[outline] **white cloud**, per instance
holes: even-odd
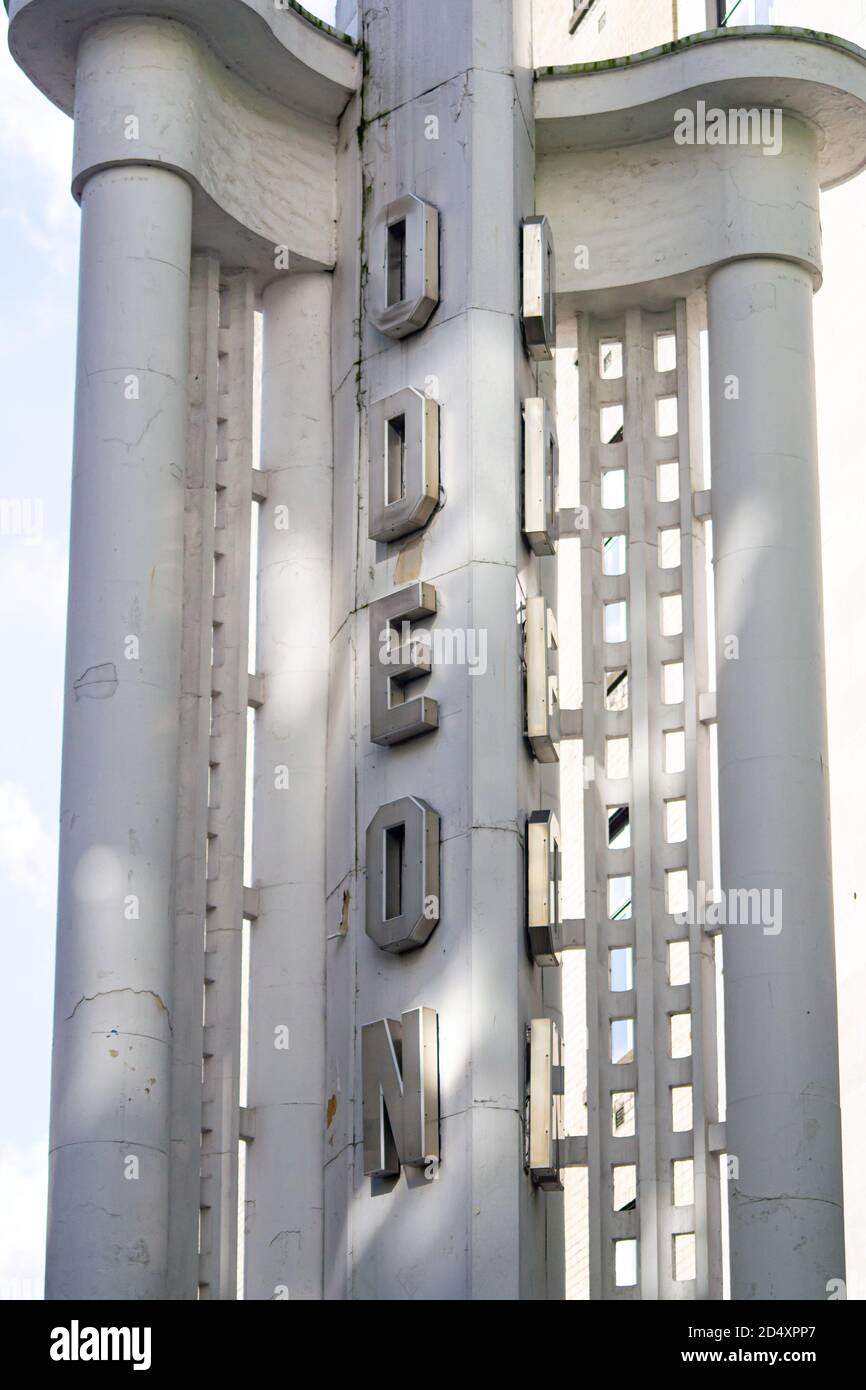
[[[24,1146],[6,1142],[0,1144],[0,1299],[40,1299],[43,1290],[48,1168],[48,1140],[44,1140]]]
[[[35,907],[42,912],[53,910],[55,895],[57,845],[54,839],[47,834],[33,808],[26,789],[12,782],[2,782],[0,786],[0,878],[28,896]]]
[[[3,120],[0,124],[0,149],[3,155],[4,179],[0,196],[0,219],[18,225],[27,241],[44,255],[48,264],[61,266],[67,260],[69,243],[77,240],[78,213],[70,193],[73,122],[55,107],[28,80],[5,49],[0,49],[0,107],[3,111]]]
[[[0,96],[4,109],[4,120],[0,128],[0,143],[22,157],[35,171],[47,174],[53,180],[70,182],[73,122],[52,103],[33,85],[10,55],[4,51],[0,69]]]
[[[37,641],[62,644],[65,621],[68,573],[68,556],[65,546],[47,535],[33,544],[27,535],[0,534],[0,628],[8,645],[15,633],[22,633]],[[42,518],[46,530],[57,522],[50,512],[51,496],[11,497],[13,504],[19,504],[23,517]],[[23,472],[4,480],[4,500],[9,503],[12,485],[24,480]],[[25,656],[24,644],[16,640],[16,650],[21,657]],[[7,504],[6,515],[11,515]]]

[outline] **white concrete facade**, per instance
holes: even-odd
[[[143,16],[140,4],[73,0],[59,25],[57,0],[10,0],[11,47],[27,72],[77,122],[73,192],[82,204],[82,269],[64,767],[48,1289],[53,1298],[559,1300],[565,1295],[563,1168],[587,1174],[590,1298],[709,1299],[722,1295],[721,1155],[729,1158],[733,1297],[820,1299],[844,1266],[818,521],[810,294],[821,282],[819,192],[859,173],[866,134],[866,54],[842,41],[781,31],[695,37],[626,65],[556,67],[562,6],[478,0],[449,28],[425,0],[341,2],[335,32],[271,0],[167,0]],[[720,828],[722,892],[782,891],[784,929],[724,928],[728,1117],[719,1108],[717,989],[722,946],[702,918],[677,922],[671,886],[711,885],[713,824]],[[382,854],[383,917],[399,922],[415,872],[408,823],[372,842],[367,830],[381,808],[413,803],[435,815],[437,881],[420,947],[383,951],[372,933],[367,881]],[[581,873],[572,862],[530,876],[528,820],[542,812],[571,817],[583,799],[585,913],[550,926],[557,949],[541,964],[526,926],[536,892]],[[369,488],[405,496],[407,422],[388,401],[423,400],[439,441],[439,506],[410,535],[376,540]],[[523,530],[524,434],[561,406],[561,468],[575,505],[552,519],[559,547]],[[678,112],[699,103],[780,111],[775,156],[758,141],[677,141]],[[546,216],[555,248],[556,359],[533,350],[524,223]],[[399,1021],[387,1125],[364,1102],[364,1028]],[[564,952],[585,963],[587,1057],[558,1059]],[[582,710],[556,693],[556,621],[580,606]],[[557,1091],[585,1070],[588,1134],[556,1132]],[[701,338],[709,339],[711,459],[703,458]],[[645,47],[659,8],[644,5],[615,43]],[[395,649],[382,642],[378,606],[404,591]],[[705,549],[713,521],[716,659],[710,653]],[[540,612],[549,668],[539,672],[523,625]],[[262,313],[261,456],[256,458],[256,312]],[[540,682],[545,738],[526,738],[525,710]],[[378,1125],[405,1165],[369,1167]],[[409,1152],[410,1106],[420,1101],[427,1149]],[[719,811],[711,791],[710,727],[718,717]],[[610,702],[611,672],[627,671],[629,703]],[[666,736],[682,734],[683,761],[668,761]],[[419,1061],[410,1020],[423,1010]],[[609,761],[628,740],[624,776]]]
[[[334,297],[345,328],[335,339],[335,554],[328,792],[328,1105],[333,1108],[326,1139],[326,1297],[541,1298],[562,1297],[562,1259],[547,1260],[545,1250],[561,1249],[561,1196],[535,1190],[522,1169],[523,1028],[532,1016],[560,1009],[556,986],[527,957],[523,920],[523,828],[528,812],[556,801],[555,776],[545,799],[539,770],[522,742],[518,601],[540,591],[542,563],[529,556],[519,534],[520,404],[537,386],[519,339],[517,243],[521,217],[534,213],[529,5],[475,4],[471,18],[446,35],[429,5],[361,6],[371,46],[362,108],[346,112],[347,144],[363,114],[364,245],[358,257],[356,224],[343,223]],[[423,1004],[439,1011],[442,1166],[437,1182],[411,1178],[379,1192],[359,1169],[358,1031],[363,1024]],[[418,578],[435,586],[438,627],[486,635],[488,670],[478,675],[466,662],[435,666],[426,690],[440,703],[439,730],[389,749],[369,742],[369,603]],[[378,806],[405,795],[423,796],[441,817],[442,918],[424,950],[389,959],[363,933],[364,832]],[[440,403],[442,504],[423,532],[389,546],[367,540],[365,418],[368,405],[409,385],[429,393]],[[375,293],[372,236],[382,205],[408,191],[437,207],[441,221],[441,303],[432,325],[403,344],[391,345],[369,323],[367,306]],[[358,373],[346,330],[358,314],[362,324]],[[359,178],[353,146],[343,207]]]

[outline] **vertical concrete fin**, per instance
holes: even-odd
[[[190,299],[189,431],[185,487],[183,606],[177,836],[175,880],[174,1008],[168,1296],[173,1299],[197,1298],[201,1140],[202,1013],[204,981],[211,676],[214,535],[213,528],[217,425],[219,298],[219,263],[213,256],[195,255],[192,261]]]
[[[240,1140],[242,1033],[245,1027],[245,1001],[242,997],[244,918],[244,863],[249,637],[254,371],[254,279],[249,271],[224,274],[220,291],[220,334],[216,474],[214,603],[219,605],[219,622],[213,622],[213,689],[208,853],[207,976],[204,1017],[209,1043],[203,1070],[203,1104],[210,1118],[202,1143],[202,1181],[208,1197],[202,1204],[200,1278],[202,1299],[234,1299],[237,1295]]]

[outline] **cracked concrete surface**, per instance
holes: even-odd
[[[172,1028],[170,1013],[162,998],[152,990],[141,990],[128,987],[121,987],[88,996],[84,996],[78,1000],[72,1011],[64,1021],[68,1022],[72,1020],[82,1005],[92,1003],[98,1000],[117,995],[130,994],[145,997],[151,997],[159,1009],[166,1014],[169,1028]]]
[[[112,698],[116,693],[119,684],[116,663],[109,662],[89,668],[74,682],[75,699],[89,699],[104,700]]]

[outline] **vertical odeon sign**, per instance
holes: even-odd
[[[438,1015],[432,1008],[422,1007],[364,1025],[361,1030],[364,1174],[372,1178],[396,1177],[404,1164],[437,1174],[440,1156]],[[424,948],[440,920],[440,816],[423,798],[409,794],[379,807],[366,829],[366,934],[380,950],[396,956]],[[369,407],[369,539],[384,544],[424,530],[440,504],[439,403],[410,383]],[[420,620],[436,618],[436,588],[419,579],[370,604],[370,741],[386,749],[437,731],[440,711],[436,699],[413,689],[434,668],[429,636],[412,629]],[[387,205],[374,222],[371,264],[371,321],[382,334],[396,341],[424,329],[439,301],[439,212],[412,193]],[[526,1169],[541,1190],[560,1189],[559,1135],[562,1086],[561,1043],[553,1019],[533,1019],[526,1028]],[[532,397],[523,406],[521,530],[533,556],[555,556],[559,533],[557,441],[553,416],[543,397]],[[524,735],[537,763],[556,763],[560,726],[555,653],[556,621],[543,596],[528,601],[523,614]],[[562,941],[559,894],[560,857],[556,819],[550,812],[535,811],[527,819],[525,839],[527,942],[536,966],[558,968]],[[553,243],[546,217],[530,217],[521,228],[521,321],[526,352],[532,362],[552,359],[555,334]]]

